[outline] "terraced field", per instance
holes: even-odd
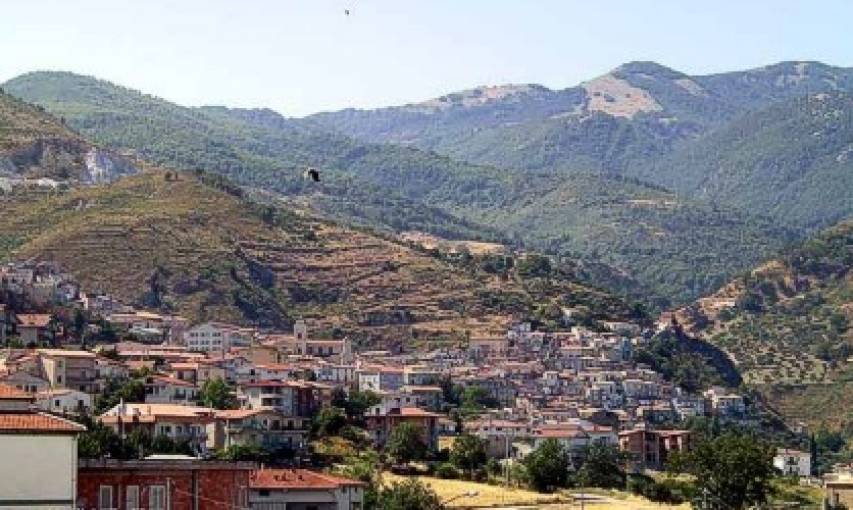
[[[804,421],[814,426],[823,424],[840,427],[853,422],[848,402],[853,378],[853,232],[853,222],[845,221],[791,250],[779,259],[768,262],[727,285],[714,296],[678,311],[676,316],[689,332],[705,338],[726,351],[737,364],[745,382],[758,389],[779,412],[791,421]]]
[[[623,317],[631,312],[623,302],[605,293],[580,284],[562,273],[552,278],[522,278],[514,272],[498,276],[482,270],[474,262],[458,263],[444,256],[362,230],[350,229],[300,213],[288,204],[262,205],[244,199],[241,192],[218,180],[192,174],[148,169],[144,174],[125,178],[113,184],[49,193],[21,192],[0,197],[0,258],[53,260],[72,272],[87,289],[111,292],[128,302],[183,314],[193,320],[223,320],[267,327],[287,327],[295,318],[305,318],[313,331],[328,336],[350,334],[359,340],[387,346],[390,338],[417,343],[459,341],[470,335],[499,333],[513,317],[531,316],[535,310],[552,305],[587,306],[602,317]]]

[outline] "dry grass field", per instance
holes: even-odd
[[[450,508],[480,508],[529,507],[558,510],[580,508],[580,493],[584,499],[584,507],[593,510],[685,510],[689,508],[688,504],[674,506],[655,503],[641,497],[618,491],[589,490],[579,491],[565,491],[554,494],[544,494],[517,488],[504,489],[500,486],[457,480],[448,480],[429,477],[416,477],[434,490],[442,501],[447,501]],[[404,477],[387,473],[383,475],[383,483],[389,483],[404,480]],[[471,493],[478,493],[473,497],[464,496]]]

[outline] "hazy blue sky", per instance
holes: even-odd
[[[652,60],[689,73],[706,73],[754,67],[782,60],[808,59],[846,66],[853,66],[853,1],[715,0],[702,1],[486,0],[236,0],[232,1],[4,0],[0,16],[0,82],[30,70],[59,69],[91,74],[187,105],[268,106],[292,116],[345,107],[373,107],[421,100],[475,85],[531,81],[555,88],[570,86],[631,60]]]

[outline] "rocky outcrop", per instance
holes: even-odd
[[[0,175],[13,180],[49,179],[59,182],[94,184],[111,182],[123,176],[137,173],[138,169],[126,160],[109,152],[92,146],[81,140],[62,138],[40,138],[30,143],[18,147],[0,155]]]
[[[81,182],[95,184],[100,183],[111,182],[123,176],[137,173],[138,169],[125,160],[110,153],[96,148],[92,148],[86,153],[85,160],[85,171],[81,176]]]

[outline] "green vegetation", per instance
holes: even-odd
[[[726,384],[726,378],[737,371],[729,367],[722,368],[716,364],[713,358],[703,353],[696,342],[668,331],[664,331],[656,336],[638,351],[635,358],[638,363],[643,363],[662,374],[664,378],[673,382],[688,391],[694,393],[713,385]],[[709,350],[711,346],[702,346]]]
[[[474,471],[481,468],[486,464],[487,458],[486,444],[485,441],[476,436],[469,434],[463,434],[456,438],[450,452],[450,462],[457,468],[473,476]],[[448,475],[447,478],[452,478]]]
[[[853,133],[853,97],[844,92],[816,94],[796,98],[772,105],[763,110],[747,112],[695,142],[687,145],[661,160],[633,167],[632,175],[654,182],[689,196],[700,196],[749,211],[759,211],[791,225],[824,226],[853,215],[853,147],[849,144]]]
[[[569,478],[569,468],[571,464],[569,454],[556,439],[547,439],[538,447],[524,458],[523,462],[529,482],[532,488],[540,492],[551,492],[559,488],[567,486]]]
[[[217,107],[185,108],[101,81],[67,73],[31,73],[6,83],[6,89],[67,119],[70,125],[110,148],[133,151],[153,162],[186,169],[202,169],[224,175],[245,186],[298,198],[332,218],[393,231],[422,230],[444,237],[508,241],[584,262],[581,278],[660,307],[687,301],[709,291],[773,253],[796,233],[747,214],[676,197],[664,190],[600,170],[614,163],[662,153],[672,142],[661,119],[640,117],[632,121],[595,113],[589,121],[578,118],[548,120],[561,129],[570,124],[577,129],[546,143],[519,141],[495,143],[524,162],[534,161],[525,149],[538,148],[567,155],[590,154],[569,162],[543,157],[539,168],[518,164],[525,171],[473,165],[409,147],[369,144],[328,132],[316,119],[298,121],[284,118],[268,110],[231,110]],[[523,88],[507,102],[488,103],[485,112],[503,108],[509,117],[545,125],[539,115],[551,115],[573,108],[585,99],[583,90],[552,93],[539,87]],[[322,183],[311,183],[301,177],[305,167],[320,168]],[[502,153],[493,163],[512,166],[513,159]],[[490,113],[466,118],[465,122],[485,122]],[[589,151],[577,150],[576,144],[592,144]]]
[[[773,446],[748,435],[728,433],[710,440],[699,441],[690,452],[675,455],[671,463],[671,469],[676,472],[692,474],[695,478],[696,491],[692,503],[694,508],[711,510],[721,508],[742,509],[766,503],[772,490],[771,482],[775,474],[772,462],[776,450]]]
[[[216,378],[210,379],[205,381],[201,388],[200,395],[202,405],[216,409],[229,409],[234,407],[235,401],[232,389],[229,386],[220,376]]]
[[[427,447],[422,437],[422,429],[416,425],[408,422],[404,422],[394,427],[388,438],[385,447],[385,452],[398,463],[406,463],[424,458],[427,452]]]
[[[717,312],[697,306],[687,310],[684,315],[691,317],[695,331],[730,354],[736,362],[747,383],[759,389],[775,409],[792,422],[804,421],[815,427],[823,425],[839,430],[851,423],[849,413],[844,412],[853,382],[853,365],[849,362],[853,340],[849,312],[853,297],[853,280],[850,272],[853,265],[853,223],[847,221],[829,229],[736,280],[721,291],[718,297],[736,301],[736,306]]]
[[[87,430],[81,434],[78,440],[78,453],[81,458],[101,458],[108,457],[120,459],[137,459],[153,454],[176,454],[193,455],[192,447],[188,442],[176,441],[165,435],[159,435],[152,437],[141,429],[134,429],[124,437],[120,437],[109,427],[102,424],[94,418],[86,416],[81,421]]]
[[[366,509],[385,510],[444,510],[444,506],[434,491],[416,479],[409,479],[399,482],[392,482],[389,486],[380,488],[376,492],[374,502],[372,497],[366,497],[367,501],[364,506]]]

